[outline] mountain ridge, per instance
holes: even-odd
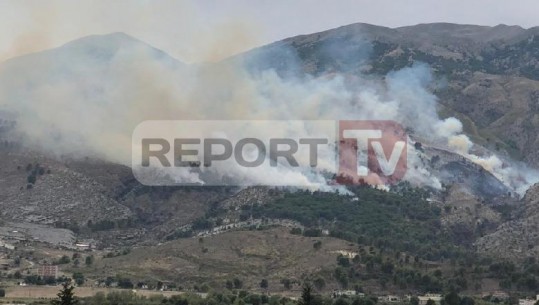
[[[227,60],[255,58],[259,51],[272,60],[263,63],[265,68],[289,70],[288,59],[297,62],[301,71],[315,78],[340,73],[344,75],[366,74],[370,77],[378,77],[420,61],[430,64],[438,74],[447,76],[447,87],[433,89],[440,99],[442,118],[459,114],[470,119],[466,132],[482,145],[504,156],[520,153],[523,159],[534,165],[539,165],[537,133],[539,126],[539,81],[531,77],[536,72],[534,64],[535,33],[539,28],[524,29],[507,26],[488,27],[439,24],[392,29],[363,24],[351,25],[318,33],[290,38],[239,55]],[[220,251],[213,251],[219,241],[219,234],[211,235],[212,243],[206,248],[202,237],[199,241],[182,239],[224,224],[252,220],[255,211],[262,221],[276,199],[283,206],[288,207],[288,194],[270,190],[246,189],[170,187],[148,188],[136,182],[127,168],[121,165],[83,157],[77,160],[44,158],[40,155],[21,156],[16,148],[9,146],[0,149],[3,164],[0,169],[6,180],[0,194],[3,216],[23,221],[53,224],[78,231],[78,238],[95,239],[101,248],[111,247],[115,252],[124,247],[146,247],[112,260],[132,259],[131,263],[138,264],[137,259],[151,257],[151,248],[162,242],[175,249],[177,245],[187,244],[201,253],[188,253],[191,270],[205,268],[204,259]],[[395,264],[418,269],[433,263],[439,269],[449,264],[445,258],[452,255],[463,260],[467,259],[454,254],[474,248],[482,255],[522,260],[537,253],[537,249],[528,245],[529,240],[510,239],[522,252],[511,253],[499,245],[516,233],[534,238],[539,231],[533,224],[514,231],[513,221],[532,224],[539,211],[531,208],[525,217],[511,209],[517,203],[536,205],[539,192],[530,191],[523,200],[506,195],[506,189],[500,186],[490,197],[470,190],[470,181],[486,176],[478,166],[471,166],[447,152],[446,159],[438,152],[422,155],[425,164],[433,164],[442,171],[453,170],[451,183],[438,193],[404,186],[387,194],[377,190],[358,188],[358,194],[365,195],[378,210],[372,219],[373,223],[387,221],[387,209],[375,204],[377,199],[396,212],[390,216],[400,219],[399,233],[422,245],[429,242],[429,233],[435,233],[456,242],[445,249],[436,249],[429,253],[413,253],[415,249],[403,239],[401,252],[393,254]],[[29,87],[40,82],[55,85],[53,77],[46,77],[50,71],[68,71],[67,84],[81,84],[81,89],[107,87],[108,70],[91,64],[98,63],[107,66],[110,59],[119,60],[121,64],[140,64],[136,52],[130,53],[130,48],[142,46],[144,58],[163,59],[159,64],[168,69],[169,57],[175,67],[175,60],[122,33],[87,37],[65,44],[63,50],[76,51],[74,57],[90,58],[74,65],[67,61],[37,72],[35,64],[24,64],[21,79],[12,80],[19,62],[34,56],[20,58],[7,65],[11,72],[0,79],[0,85],[19,84],[18,91],[9,97],[24,99]],[[318,218],[315,210],[304,237],[289,237],[286,230],[275,230],[283,235],[276,238],[269,233],[253,233],[241,231],[226,234],[226,238],[250,237],[254,244],[279,243],[278,239],[299,240],[306,246],[322,237],[321,223],[332,236],[322,238],[343,248],[345,241],[364,252],[355,266],[359,271],[375,265],[373,275],[384,279],[387,274],[379,270],[387,258],[380,253],[392,249],[382,234],[391,234],[388,227],[350,226],[346,213],[337,213],[340,221]],[[318,209],[331,217],[334,202],[324,199],[333,197],[327,194],[297,192],[292,196],[299,207],[294,216],[301,220],[302,205],[317,199]],[[248,245],[247,249],[222,251],[240,261],[260,260],[260,254]],[[402,203],[412,204],[417,201],[433,210],[425,216],[418,212],[408,214]],[[362,203],[359,199],[339,197],[342,206],[354,208]],[[335,268],[336,261],[329,262],[330,254],[312,252],[327,261],[319,266]],[[331,58],[323,48],[333,43],[342,47]],[[99,277],[111,270],[104,257],[99,263]],[[412,222],[415,228],[433,228],[430,232],[405,231]],[[521,75],[521,61],[529,63],[530,75]],[[515,219],[507,219],[499,208],[506,205]],[[499,63],[499,71],[482,71],[492,63]],[[52,57],[64,60],[59,49],[54,49]],[[52,170],[50,174],[39,175],[41,167]],[[169,256],[170,266],[182,263]],[[501,184],[491,175],[487,176],[495,186]],[[88,78],[94,78],[93,88],[84,82]],[[451,36],[455,28],[461,28],[457,38]],[[100,90],[88,90],[87,95],[98,94]],[[428,262],[431,257],[441,258],[440,262]],[[103,256],[116,254],[99,249]],[[266,256],[274,257],[269,246]],[[335,280],[330,269],[327,279]],[[425,41],[422,35],[436,36]],[[490,61],[479,57],[491,54]],[[39,72],[45,78],[32,78]],[[500,40],[499,35],[508,37],[507,41]],[[224,271],[220,278],[230,276]],[[474,41],[480,35],[484,41]],[[282,46],[286,53],[280,57]],[[77,118],[82,125],[85,118]]]

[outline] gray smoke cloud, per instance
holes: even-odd
[[[253,56],[233,59],[212,64],[186,65],[153,48],[124,34],[119,33],[105,36],[92,36],[65,45],[57,49],[10,60],[0,66],[0,108],[16,115],[19,131],[26,141],[41,150],[57,156],[95,157],[127,165],[131,165],[131,134],[140,122],[150,120],[252,119],[259,120],[394,120],[408,127],[420,137],[447,147],[489,170],[515,189],[524,188],[528,183],[517,182],[517,176],[495,156],[479,157],[469,153],[473,144],[462,132],[462,125],[455,117],[442,120],[437,116],[437,98],[429,89],[435,80],[429,67],[423,63],[389,73],[383,80],[360,74],[323,73],[318,76],[311,76],[300,73],[300,66],[294,49],[283,45],[274,46],[271,53]],[[259,172],[256,176],[246,176],[227,168],[227,175],[262,183],[282,180],[285,173],[289,184],[307,185],[311,188],[326,189],[323,176],[308,173]],[[413,145],[409,145],[409,168],[406,179],[418,185],[440,188],[441,182],[422,167]],[[370,45],[365,42],[359,45],[363,55],[352,59],[356,63],[363,63],[368,57]],[[324,48],[328,56],[347,47],[333,44]],[[287,62],[284,66],[274,69],[275,60]]]

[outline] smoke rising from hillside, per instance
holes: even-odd
[[[277,46],[277,51],[290,62],[289,66],[276,70],[268,67],[273,57],[251,57],[248,62],[238,58],[217,63],[191,66],[181,64],[144,44],[123,34],[89,37],[69,44],[55,50],[10,61],[0,67],[0,107],[17,114],[18,125],[28,141],[57,156],[91,156],[129,165],[131,160],[131,134],[139,123],[146,120],[248,119],[255,120],[394,120],[408,127],[417,135],[432,142],[446,146],[477,163],[513,186],[516,176],[501,164],[489,165],[497,162],[495,157],[480,158],[469,153],[472,143],[462,132],[462,125],[455,117],[442,120],[437,115],[437,98],[428,89],[434,80],[429,66],[422,64],[389,73],[382,81],[360,74],[323,74],[317,77],[302,74],[295,71],[302,65],[295,56],[295,50],[288,46]],[[272,180],[293,179],[287,184],[308,185],[313,188],[324,188],[325,184],[323,177],[305,172],[261,172],[256,176],[243,177],[240,172],[226,174],[262,183]],[[414,184],[440,188],[441,182],[422,166],[413,146],[409,145],[409,168],[406,178]],[[214,45],[200,52],[211,54],[223,45]],[[323,50],[344,50],[346,46],[332,45]],[[353,58],[354,62],[363,62],[368,55],[367,51],[362,58]],[[235,28],[229,37],[236,37]],[[235,44],[233,39],[222,43]]]

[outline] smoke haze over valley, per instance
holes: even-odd
[[[82,38],[56,49],[9,60],[0,67],[0,79],[2,108],[16,118],[15,132],[29,145],[58,158],[64,156],[77,159],[88,157],[129,165],[131,156],[131,136],[136,126],[145,120],[248,120],[393,120],[402,124],[412,132],[410,142],[418,141],[454,152],[479,165],[499,179],[511,191],[521,194],[539,178],[536,172],[513,163],[510,157],[501,158],[486,149],[474,149],[474,143],[463,132],[463,124],[455,117],[441,119],[438,114],[438,98],[432,90],[444,90],[448,83],[444,75],[435,75],[433,69],[426,63],[421,62],[382,74],[383,80],[368,70],[374,46],[362,33],[361,24],[341,29],[349,39],[319,38],[316,42],[320,58],[332,58],[339,67],[316,67],[316,73],[306,73],[297,48],[287,43],[274,44],[225,61],[209,64],[187,65],[174,59],[165,53],[127,35],[120,33]],[[441,189],[443,183],[421,162],[422,152],[410,148],[408,181],[417,186]],[[275,172],[273,178],[265,171],[260,171],[258,176],[235,178],[236,169],[226,173],[241,184],[242,179],[262,183],[277,184],[283,173]],[[302,180],[320,184],[321,177],[308,177],[302,174],[284,184],[302,185]],[[271,137],[287,136],[270,130]],[[339,71],[340,66],[350,70]],[[324,161],[330,163],[334,156]]]
[[[228,7],[186,1],[70,2],[52,0],[46,5],[29,1],[0,1],[0,25],[4,25],[5,38],[0,38],[0,264],[0,296],[5,287],[9,301],[18,302],[38,288],[38,297],[55,297],[58,284],[71,277],[86,304],[109,304],[112,299],[89,298],[100,288],[107,294],[126,287],[135,304],[148,304],[323,305],[368,305],[391,303],[425,305],[430,297],[445,305],[493,304],[503,301],[510,305],[539,292],[539,208],[539,27],[533,27],[528,11],[494,0],[486,11],[505,8],[507,13],[498,21],[483,11],[480,1],[469,3],[469,13],[444,19],[441,12],[432,12],[436,22],[412,12],[428,4],[420,0],[407,5],[392,3],[385,12],[375,3],[344,1],[335,7],[321,2],[319,7],[297,0],[286,13],[281,3],[259,2],[267,15],[246,4],[232,13]],[[137,175],[137,163],[145,153],[137,137],[141,126],[160,126],[150,122],[169,122],[147,133],[162,138],[228,139],[256,137],[263,139],[331,138],[317,156],[317,166],[312,166],[312,152],[305,146],[296,151],[300,166],[274,161],[270,152],[261,155],[268,165],[252,169],[216,162],[212,165],[177,167],[178,155],[170,151],[173,167],[164,173],[175,183],[149,183]],[[395,122],[404,128],[405,170],[402,180],[386,178],[384,164],[375,171],[360,164],[356,141],[353,172],[365,169],[369,173],[356,183],[340,184],[343,142],[340,122]],[[399,136],[375,136],[387,162],[392,156],[384,147]],[[298,16],[296,22],[283,17],[282,25],[276,21],[276,11],[286,15],[293,11]],[[449,12],[463,10],[456,4],[439,2]],[[150,179],[159,180],[159,168],[150,167]],[[499,24],[517,19],[526,27]],[[386,26],[362,23],[376,17]],[[349,23],[359,5],[366,8]],[[306,292],[315,294],[316,301],[307,302]]]

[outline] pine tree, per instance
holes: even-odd
[[[78,301],[75,297],[74,293],[73,292],[74,288],[69,281],[67,281],[62,284],[62,290],[57,294],[58,298],[54,300],[51,301],[51,305],[77,305]]]
[[[300,305],[314,305],[314,297],[312,293],[312,287],[310,284],[306,283],[305,283],[303,287],[301,298],[298,303]]]

